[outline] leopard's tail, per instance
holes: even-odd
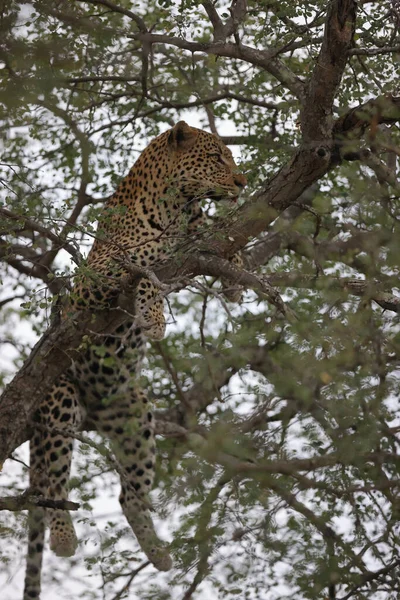
[[[25,582],[23,600],[39,600],[41,588],[41,575],[43,552],[45,533],[45,509],[40,507],[36,507],[29,512],[29,533],[28,550],[26,562]]]
[[[26,561],[25,583],[23,600],[36,600],[40,599],[41,584],[41,575],[46,523],[46,512],[44,508],[40,507],[35,507],[29,511],[28,522],[28,549]],[[41,453],[41,444],[42,440],[40,434],[34,434],[30,442],[30,489],[36,493],[45,496],[48,488],[48,483],[46,475],[37,463]]]

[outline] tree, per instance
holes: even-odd
[[[235,208],[207,205],[212,224],[200,232],[197,245],[154,271],[170,301],[171,326],[164,341],[151,345],[142,379],[156,405],[159,457],[156,511],[167,526],[176,568],[172,577],[155,579],[119,518],[109,518],[100,535],[101,520],[88,516],[102,494],[99,487],[116,487],[107,452],[92,433],[82,433],[71,496],[80,502],[81,539],[92,544],[84,559],[95,583],[84,584],[81,559],[50,559],[44,571],[44,593],[70,595],[71,575],[81,598],[223,598],[392,599],[399,597],[398,525],[399,359],[399,185],[398,175],[400,100],[397,96],[400,9],[397,1],[334,0],[330,2],[154,0],[139,4],[125,0],[40,0],[29,3],[4,2],[1,14],[1,126],[4,131],[0,180],[3,190],[0,249],[4,290],[0,301],[1,339],[13,352],[1,375],[4,384],[19,369],[4,391],[0,404],[0,456],[19,458],[16,448],[30,436],[30,415],[78,350],[83,336],[109,327],[116,314],[82,315],[79,322],[50,320],[71,283],[72,273],[96,235],[95,222],[104,201],[147,142],[182,118],[218,134],[233,148],[250,180],[243,203]],[[25,529],[26,513],[17,512],[3,524],[5,573],[13,574]],[[16,495],[27,488],[26,467],[7,461],[9,496],[2,506],[14,510],[45,500]],[[248,289],[241,305],[227,304],[219,293],[221,276]],[[246,267],[240,271],[226,260],[241,249]],[[39,341],[32,351],[23,329],[28,324]]]

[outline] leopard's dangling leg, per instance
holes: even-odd
[[[56,386],[42,404],[39,409],[39,423],[47,429],[42,434],[42,446],[43,456],[47,469],[49,485],[47,494],[49,498],[56,500],[68,500],[68,487],[73,445],[73,438],[63,434],[61,430],[67,430],[73,432],[77,431],[83,419],[83,412],[78,401],[78,393],[76,387],[66,376],[62,376]],[[73,556],[77,547],[77,540],[70,513],[66,510],[54,509],[46,509],[50,530],[50,548],[59,556]]]
[[[78,395],[75,386],[63,375],[58,383],[42,402],[35,416],[33,426],[35,430],[30,442],[30,488],[32,492],[49,499],[61,500],[68,499],[67,486],[70,468],[72,448],[72,439],[54,431],[65,429],[76,431],[82,419],[82,410],[78,403]],[[42,560],[46,520],[50,521],[50,546],[58,556],[70,556],[74,554],[77,546],[77,540],[69,512],[64,510],[46,509],[37,507],[29,512],[29,538],[24,595],[24,600],[35,600],[40,598]]]
[[[38,600],[40,597],[41,585],[41,575],[45,534],[46,518],[46,512],[44,508],[40,507],[36,507],[29,511],[28,520],[28,552],[26,562],[26,567],[24,593],[23,600]],[[30,441],[30,489],[39,495],[46,496],[48,487],[48,480],[46,467],[43,463],[42,437],[40,432],[34,434]]]
[[[94,421],[99,432],[110,439],[114,453],[122,469],[120,502],[125,515],[143,551],[156,568],[161,571],[168,571],[172,566],[172,562],[164,543],[157,536],[151,516],[149,495],[154,478],[155,458],[154,419],[147,398],[141,390],[126,389],[121,397],[116,397],[107,405],[97,406],[96,413],[91,412],[91,417]]]
[[[147,278],[142,278],[138,283],[135,294],[135,309],[138,325],[143,328],[144,333],[149,339],[158,340],[162,339],[165,334],[166,324],[164,314],[164,303],[156,286]]]

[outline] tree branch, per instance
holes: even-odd
[[[53,509],[68,510],[77,510],[80,508],[80,504],[67,500],[56,500],[35,494],[34,490],[29,489],[19,496],[5,497],[0,498],[0,510],[5,510],[17,512],[24,510],[30,510],[35,507],[41,507]]]
[[[383,308],[394,312],[400,315],[400,298],[390,292],[380,291],[376,288],[382,287],[380,283],[375,283],[364,280],[352,278],[319,277],[309,276],[294,272],[288,272],[286,273],[276,273],[268,277],[270,283],[277,286],[297,287],[325,289],[339,289],[360,297],[367,296]]]
[[[325,26],[324,38],[316,65],[309,81],[305,103],[301,115],[303,138],[304,143],[317,141],[321,143],[331,141],[331,133],[333,124],[332,113],[333,102],[348,58],[348,51],[352,47],[355,29],[357,2],[353,0],[332,0],[328,5],[328,11]]]
[[[114,12],[122,14],[128,17],[135,22],[141,32],[146,32],[147,30],[146,26],[143,19],[138,15],[120,5],[115,4],[109,0],[79,0],[77,1],[95,5],[100,5],[104,6],[108,8]]]
[[[204,0],[201,2],[212,24],[214,31],[214,41],[216,42],[225,41],[226,37],[224,29],[224,25],[218,14],[218,13],[212,1],[210,0]]]
[[[210,249],[225,256],[231,256],[243,248],[247,244],[248,240],[257,236],[268,228],[278,215],[296,202],[302,193],[330,170],[337,165],[339,160],[338,155],[333,148],[329,150],[317,140],[314,144],[303,144],[296,150],[292,159],[275,175],[265,184],[261,190],[240,207],[230,225],[231,235],[223,240],[208,240]],[[398,122],[400,118],[400,97],[391,96],[378,98],[352,109],[342,117],[334,124],[333,131],[334,139],[340,144],[346,144],[346,141],[361,137],[366,127],[370,124],[372,119],[378,124]],[[222,230],[226,229],[226,224],[221,224]],[[379,113],[375,110],[379,105]]]
[[[18,228],[22,230],[27,230],[39,233],[40,234],[54,243],[59,248],[63,248],[69,253],[76,264],[80,264],[82,258],[79,251],[79,248],[73,244],[68,242],[64,237],[61,237],[45,227],[29,218],[24,215],[20,215],[13,212],[6,208],[0,207],[0,215],[2,215],[8,219],[18,223]]]
[[[147,42],[151,44],[162,44],[171,45],[192,52],[200,52],[217,56],[223,56],[238,59],[247,62],[265,69],[286,87],[291,91],[294,96],[302,100],[305,98],[303,82],[281,61],[277,58],[275,50],[267,51],[259,50],[249,46],[241,44],[239,45],[231,43],[215,42],[210,43],[192,42],[181,38],[163,34],[143,33],[138,33],[128,36],[134,39],[143,42]]]

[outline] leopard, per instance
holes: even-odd
[[[30,442],[30,489],[51,500],[67,500],[74,436],[84,425],[90,425],[108,441],[111,453],[119,466],[121,485],[119,500],[126,519],[147,559],[160,571],[168,571],[173,567],[167,544],[159,539],[151,517],[152,508],[149,494],[154,480],[156,455],[154,414],[147,395],[137,382],[148,341],[163,339],[165,331],[164,301],[158,284],[148,271],[172,256],[184,238],[199,229],[206,220],[201,204],[204,199],[236,201],[247,183],[245,175],[240,173],[230,150],[217,135],[179,121],[175,126],[155,138],[144,150],[102,209],[94,242],[86,260],[85,268],[78,274],[63,313],[71,318],[81,310],[97,311],[109,307],[121,291],[121,285],[131,273],[132,264],[139,269],[132,296],[132,309],[115,329],[103,336],[92,339],[41,402],[32,423],[33,431]],[[71,516],[67,510],[37,507],[29,514],[29,537],[24,595],[24,600],[40,599],[40,579],[46,524],[50,530],[50,548],[57,556],[74,556],[78,542]],[[226,289],[226,298],[235,300],[238,291]],[[237,255],[231,258],[239,265],[241,260]]]

